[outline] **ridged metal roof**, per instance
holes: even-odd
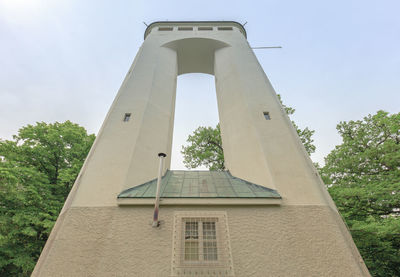
[[[162,178],[160,197],[163,198],[282,198],[276,190],[275,190],[251,183],[233,176],[227,171],[167,171]],[[141,185],[133,187],[124,191],[119,194],[118,198],[154,198],[156,192],[157,178]]]

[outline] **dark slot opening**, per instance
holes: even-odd
[[[125,113],[125,115],[123,121],[126,122],[130,120],[131,114],[132,113]]]
[[[221,31],[229,31],[234,29],[231,27],[218,27],[218,30]]]

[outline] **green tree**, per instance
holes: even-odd
[[[199,127],[188,137],[187,142],[190,144],[187,146],[182,146],[182,152],[184,159],[184,163],[187,168],[195,168],[199,166],[203,165],[207,167],[211,170],[225,170],[222,142],[220,132],[220,127],[218,123],[215,128],[209,127]]]
[[[321,171],[321,175],[332,197],[350,229],[353,238],[370,271],[373,276],[400,276],[400,113],[391,115],[383,111],[379,111],[374,115],[368,115],[362,120],[341,122],[337,125],[337,129],[342,138],[343,143],[337,146],[325,159],[325,165]]]
[[[66,198],[94,140],[95,135],[88,135],[85,129],[76,124],[67,121],[62,123],[47,124],[43,122],[21,128],[12,140],[6,140],[0,141],[0,276],[29,276],[38,258]]]
[[[184,163],[187,168],[195,168],[203,165],[212,170],[225,170],[223,150],[219,123],[215,128],[211,127],[198,127],[191,136],[190,134],[187,140],[188,145],[182,147],[182,152],[184,159]],[[312,137],[315,131],[311,130],[307,127],[304,129],[300,129],[293,120],[292,123],[296,130],[305,148],[309,155],[315,151],[315,148]],[[281,97],[278,93],[278,98],[287,114],[290,116],[295,113],[295,109],[287,106],[282,103]]]
[[[300,129],[294,121],[293,120],[291,121],[298,134],[300,139],[304,146],[308,154],[310,155],[315,152],[316,148],[314,144],[313,145],[314,139],[313,141],[312,137],[315,132],[314,130],[311,130],[307,127],[303,128],[305,129]],[[282,106],[289,117],[295,113],[295,109],[291,107],[284,105],[281,98],[280,94],[277,94],[279,100]]]

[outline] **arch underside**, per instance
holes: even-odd
[[[178,68],[178,75],[190,73],[203,73],[207,74],[214,75],[214,65],[215,51],[222,48],[231,46],[223,41],[213,39],[203,38],[186,38],[172,41],[165,44],[163,46],[174,50],[177,52]]]

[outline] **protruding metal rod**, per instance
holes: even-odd
[[[278,48],[282,48],[282,46],[270,46],[268,47],[250,47],[253,49],[269,49]]]
[[[158,154],[159,158],[159,169],[157,182],[156,197],[155,206],[154,210],[152,227],[157,227],[159,226],[159,222],[158,218],[159,214],[159,207],[160,195],[160,191],[162,175],[163,168],[164,163],[164,159],[166,156],[166,154],[164,153],[160,153]]]

